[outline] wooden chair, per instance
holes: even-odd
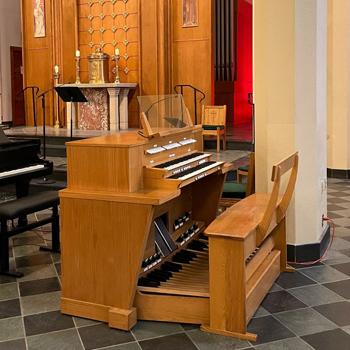
[[[223,150],[226,150],[226,105],[222,106],[206,106],[202,105],[202,117],[203,137],[208,136],[216,136],[217,140],[217,152],[220,152],[220,143],[221,135],[223,138]]]
[[[255,156],[253,152],[249,155],[249,164],[247,168],[248,169],[247,176],[247,183],[239,183],[237,177],[237,182],[224,182],[223,190],[219,206],[226,208],[236,203],[246,197],[254,193],[255,191]]]
[[[290,272],[295,271],[287,263],[286,228],[286,212],[291,200],[294,190],[297,176],[298,164],[298,154],[296,153],[273,166],[272,175],[273,188],[271,193],[259,193],[251,195],[229,208],[209,225],[205,231],[209,239],[209,262],[210,322],[201,328],[209,332],[256,341],[256,335],[247,332],[247,325],[277,278],[281,272]],[[280,191],[281,177],[290,170],[290,174],[284,194]]]

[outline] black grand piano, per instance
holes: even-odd
[[[27,195],[29,190],[29,184],[31,179],[46,176],[52,173],[53,169],[53,163],[49,161],[40,158],[40,139],[30,139],[10,138],[6,136],[2,128],[0,126],[0,186],[12,184],[16,184],[16,196],[19,198]]]

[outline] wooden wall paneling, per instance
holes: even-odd
[[[171,0],[141,0],[140,13],[140,35],[141,39],[140,46],[141,73],[140,88],[142,95],[153,95],[166,94],[170,93],[172,89],[171,84],[171,42],[170,38],[171,28]]]
[[[25,86],[35,85],[39,87],[41,92],[47,90],[52,86],[53,80],[51,67],[52,57],[52,2],[47,0],[45,2],[45,10],[46,36],[43,38],[34,38],[33,2],[30,0],[22,0],[23,41],[24,70],[25,74],[24,78]],[[33,119],[31,102],[31,98],[26,98],[26,121],[27,125],[33,125]],[[46,101],[46,115],[48,124],[52,123],[53,117],[51,112],[52,104],[52,94],[48,95]],[[38,125],[42,125],[42,110],[38,100],[38,106],[37,111]]]
[[[55,15],[56,19],[54,29],[55,27],[54,43],[55,47],[54,51],[55,55],[53,65],[57,64],[60,68],[60,78],[59,83],[75,83],[75,52],[78,45],[78,34],[77,0],[62,0],[55,3]],[[59,118],[61,127],[66,125],[66,104],[60,100],[60,113]]]
[[[212,68],[213,64],[212,49],[212,15],[213,11],[212,7],[213,3],[212,0],[202,0],[198,1],[198,26],[184,28],[182,21],[182,0],[172,0],[172,40],[172,74],[171,85],[182,84],[190,84],[203,91],[206,95],[205,104],[210,104],[212,92]],[[186,104],[190,111],[192,117],[194,117],[193,94],[184,95]]]

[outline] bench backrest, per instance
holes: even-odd
[[[261,244],[270,233],[274,226],[284,219],[288,207],[292,198],[297,177],[298,167],[298,154],[297,152],[273,166],[271,180],[273,183],[273,187],[267,207],[262,219],[257,228],[256,242],[259,247]],[[282,194],[280,193],[281,177],[288,172],[289,170],[290,173],[285,192]]]
[[[204,106],[203,104],[202,109],[202,124],[205,125],[220,125],[226,126],[226,105],[220,106]]]

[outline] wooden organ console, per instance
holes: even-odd
[[[265,206],[276,207],[276,190],[271,196],[257,197],[251,203],[242,201],[217,218],[217,208],[226,174],[232,164],[211,160],[211,154],[203,152],[201,126],[193,126],[189,120],[185,127],[155,130],[148,125],[147,118],[143,114],[144,135],[136,131],[123,132],[111,135],[67,143],[68,188],[60,192],[61,206],[62,288],[61,311],[66,314],[107,322],[112,327],[124,330],[132,329],[138,319],[202,324],[202,330],[253,340],[255,335],[247,333],[246,326],[281,270],[286,270],[284,218],[281,212],[266,216],[263,228],[258,228]],[[255,213],[251,206],[256,204],[259,210]],[[244,215],[242,224],[240,216]]]

